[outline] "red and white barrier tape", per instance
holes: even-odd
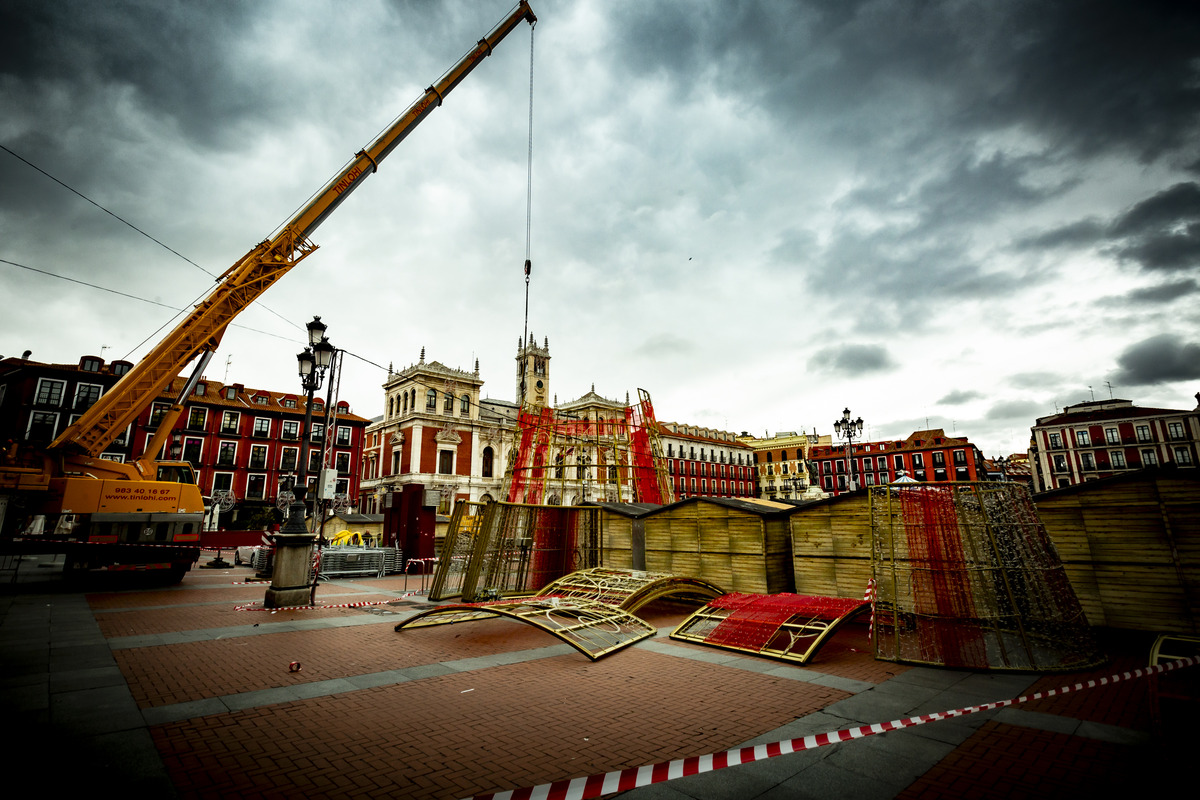
[[[695,774],[699,774],[886,732],[1027,702],[1200,664],[1200,658],[1191,657],[1163,664],[1012,699],[876,724],[856,727],[762,745],[750,746],[708,755],[687,758],[512,790],[476,795],[471,800],[584,800],[619,791],[625,791]]]
[[[303,610],[314,610],[338,608],[353,608],[386,604],[395,600],[420,594],[418,592],[410,592],[382,601],[366,601],[354,603],[302,606],[272,608],[251,604],[235,607],[235,611],[253,610],[278,611]]]

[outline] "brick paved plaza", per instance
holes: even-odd
[[[873,660],[865,625],[853,625],[839,634],[806,668],[670,641],[666,635],[688,609],[663,603],[643,613],[660,635],[595,663],[531,626],[503,619],[395,633],[394,624],[426,605],[416,578],[345,580],[321,585],[317,603],[383,602],[376,606],[296,611],[237,610],[263,599],[264,585],[236,585],[252,577],[248,568],[194,569],[179,587],[95,585],[76,591],[29,564],[0,597],[6,751],[18,773],[34,774],[40,787],[87,791],[114,785],[142,797],[382,797],[455,798],[525,786],[981,703],[1074,683],[1079,675],[988,674],[902,666]],[[627,798],[1036,797],[1105,796],[1118,789],[1168,784],[1178,765],[1171,742],[1153,739],[1147,679],[1142,679],[799,753],[626,792]],[[1145,665],[1151,637],[1128,633],[1105,638],[1113,661],[1094,676]]]

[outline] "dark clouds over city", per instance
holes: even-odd
[[[879,437],[901,437],[925,423],[969,436],[991,454],[1023,449],[1034,417],[1108,392],[1150,406],[1191,407],[1200,384],[1200,15],[1193,3],[1141,2],[536,2],[531,331],[552,346],[552,389],[563,402],[594,388],[613,399],[646,387],[661,417],[753,433],[816,428],[824,434],[846,405]],[[17,3],[0,7],[0,143],[216,275],[268,234],[510,9],[489,2]],[[314,235],[321,248],[239,318],[209,369],[210,377],[277,389],[292,387],[302,321],[320,313],[334,343],[385,367],[427,358],[470,369],[478,357],[487,394],[512,399],[513,356],[524,322],[525,201],[530,42],[523,25],[452,94]],[[0,150],[0,259],[182,308],[212,286],[211,277]],[[0,353],[71,362],[83,353],[138,357],[170,311],[0,262]],[[341,392],[364,415],[382,413],[382,370],[351,359]]]

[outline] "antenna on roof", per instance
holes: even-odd
[[[1095,400],[1093,387],[1090,385],[1088,386],[1091,397],[1091,401],[1094,402]]]
[[[1105,381],[1105,385],[1106,385],[1109,391],[1110,395],[1110,400],[1114,399],[1113,396],[1113,387],[1110,381]]]
[[[228,376],[229,368],[232,362],[232,354],[228,355],[226,360],[224,377],[223,382],[226,383],[228,382]]]

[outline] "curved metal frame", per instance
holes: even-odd
[[[614,606],[588,599],[542,596],[478,604],[453,604],[424,611],[396,625],[395,630],[466,622],[496,617],[504,617],[538,627],[570,645],[593,661],[656,634],[656,629],[644,621]]]
[[[539,592],[538,596],[555,595],[576,598],[584,598],[611,605],[632,613],[658,599],[673,596],[709,600],[726,594],[725,590],[712,583],[696,578],[633,570],[597,567],[572,573],[549,584]]]
[[[684,620],[670,635],[672,639],[754,654],[802,664],[810,662],[824,644],[842,624],[870,609],[870,602],[831,598],[780,594],[753,596],[728,595],[725,607],[706,605]],[[756,648],[712,641],[714,633],[736,630],[739,623],[774,627],[766,637],[760,637],[762,645]],[[756,601],[777,605],[790,600],[790,608],[782,611],[777,609],[760,612],[753,607]],[[786,646],[771,646],[785,636],[787,641]],[[796,653],[797,645],[806,645],[804,652]],[[746,602],[735,602],[745,597]]]

